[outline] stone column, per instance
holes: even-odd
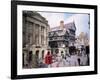
[[[33,45],[37,44],[35,42],[35,24],[33,22]]]
[[[46,44],[48,47],[48,25],[46,28]]]
[[[46,42],[46,28],[44,27],[43,31],[44,33],[43,34],[44,38],[43,43],[45,46]]]
[[[39,24],[37,24],[38,31],[37,34],[38,40],[37,38],[38,42],[37,40],[39,46],[39,34],[40,36],[39,31]]]
[[[39,24],[39,45],[41,45],[41,26]]]
[[[35,32],[35,36],[36,40],[35,41],[36,45],[39,45],[39,24],[36,24],[35,29],[36,27]]]
[[[36,24],[34,24],[35,28],[35,32],[34,30],[35,34],[35,45],[37,45],[37,36],[36,38],[37,32],[37,28]]]
[[[28,38],[28,31],[29,33],[28,28],[28,22],[26,22],[26,37],[25,35],[26,39],[26,43],[28,43],[29,43]],[[28,44],[26,44],[26,45],[27,45]]]

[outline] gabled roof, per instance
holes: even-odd
[[[70,22],[70,23],[64,25],[64,28],[68,29],[72,29],[76,30],[76,27],[74,22]]]
[[[23,11],[23,16],[27,16],[39,21],[46,24],[48,26],[49,26],[48,22],[45,17],[44,17],[39,13],[35,11]]]
[[[76,30],[76,27],[74,22],[71,22],[64,25],[65,30],[66,29],[71,29]],[[53,28],[51,28],[51,32],[52,31],[60,30],[60,28],[61,27],[57,26]]]
[[[58,25],[57,27],[51,28],[51,31],[55,31],[60,29]]]

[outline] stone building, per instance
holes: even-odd
[[[69,53],[69,46],[73,43],[75,43],[75,37],[76,27],[74,22],[68,23],[69,24],[64,24],[64,21],[61,21],[60,24],[61,25],[50,29],[52,30],[49,32],[49,45],[51,48],[51,52],[54,53],[55,53],[57,49],[59,49],[59,53],[63,53],[65,55],[67,53]]]
[[[44,53],[45,55],[47,48],[48,50],[48,32],[49,28],[48,21],[38,13],[33,11],[23,11],[23,67],[35,67],[31,65],[34,63],[34,65],[36,61],[34,61],[32,62],[33,57],[36,56],[36,58],[38,61],[41,57],[43,60],[44,56]]]
[[[90,42],[89,37],[87,33],[82,32],[79,34],[80,35],[76,37],[76,39],[75,44],[77,49],[81,50],[83,48],[84,50],[86,46],[89,46]]]

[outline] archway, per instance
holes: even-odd
[[[29,51],[29,64],[32,60],[32,55],[33,57],[32,52],[32,51]]]
[[[39,57],[39,50],[36,50],[35,54],[38,59]]]

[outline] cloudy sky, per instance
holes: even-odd
[[[68,13],[60,13],[46,12],[37,12],[39,13],[48,20],[48,22],[51,28],[58,26],[59,26],[59,22],[62,20],[63,20],[65,24],[71,22],[73,22],[74,20],[76,27],[77,31],[76,29],[76,35],[78,35],[82,32],[84,32],[88,34],[89,35],[90,35],[89,32],[90,34],[89,30],[90,32],[89,27],[89,23],[88,25],[89,21],[89,15],[87,14],[82,14]]]

